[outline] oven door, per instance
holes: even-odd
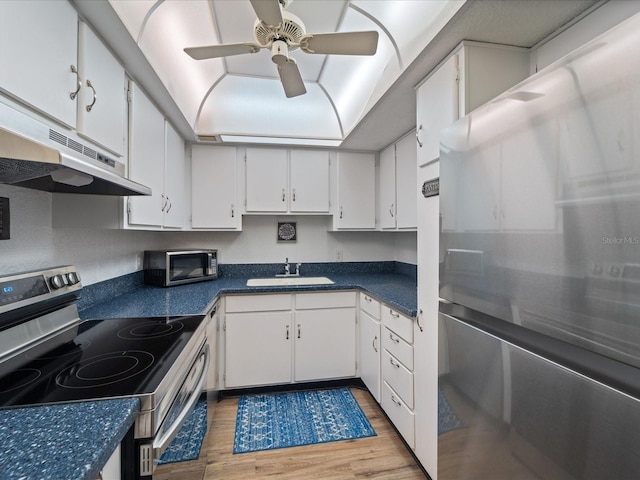
[[[144,455],[149,461],[145,462],[141,459],[141,475],[150,474],[157,464],[160,458],[180,430],[186,419],[193,409],[201,394],[205,389],[210,356],[208,344],[205,343],[188,373],[182,386],[176,396],[170,409],[159,428],[153,440],[152,447],[152,455]],[[147,468],[142,468],[144,463]]]

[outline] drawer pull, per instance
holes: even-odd
[[[390,358],[390,361],[391,365],[397,368],[400,368],[400,364],[393,361],[393,358]]]
[[[301,337],[301,327],[299,323],[297,326],[297,338],[300,339]]]
[[[400,342],[399,338],[394,338],[393,334],[390,333],[389,336],[391,340],[397,344],[401,343]]]
[[[396,405],[400,406],[403,404],[398,400],[396,399],[394,395],[391,395],[391,399]]]
[[[372,344],[373,348],[376,353],[378,352],[377,343],[378,338],[375,335]]]
[[[400,315],[399,314],[394,312],[394,311],[390,309],[390,315],[395,318],[400,318]]]
[[[368,302],[372,302],[372,299],[370,297],[366,296],[364,296],[364,299]]]
[[[290,339],[289,338],[289,325],[287,325],[286,328],[286,340]]]

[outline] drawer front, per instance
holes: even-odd
[[[413,346],[404,341],[401,337],[385,327],[382,333],[382,343],[383,347],[404,365],[409,370],[413,371],[414,367],[414,363]]]
[[[384,381],[383,390],[383,401],[382,406],[394,425],[398,430],[411,448],[415,448],[415,429],[414,414],[402,401],[396,392]]]
[[[400,397],[403,402],[412,410],[414,406],[414,388],[413,373],[405,367],[395,358],[386,351],[383,351],[382,364],[383,377],[384,381],[390,385]]]
[[[291,294],[266,294],[264,295],[237,295],[239,296],[229,295],[225,297],[225,312],[250,312],[291,310]]]
[[[383,324],[406,341],[411,344],[413,343],[413,320],[403,315],[388,307],[383,305],[381,315]]]
[[[324,292],[322,293],[303,293],[295,294],[295,305],[297,310],[310,309],[336,308],[351,307],[356,307],[356,296],[355,292],[332,292],[330,293]]]
[[[360,292],[360,309],[364,311],[374,318],[379,320],[381,307],[379,302],[367,294]]]

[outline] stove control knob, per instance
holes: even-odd
[[[65,286],[66,284],[65,279],[62,275],[58,274],[60,275],[54,275],[54,276],[50,278],[50,285],[55,289],[59,289]]]
[[[68,284],[70,285],[74,285],[80,282],[80,280],[79,275],[75,272],[71,272],[66,274],[66,279]]]

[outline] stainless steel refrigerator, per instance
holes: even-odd
[[[525,479],[628,480],[640,478],[640,16],[635,16],[535,75],[459,121],[442,133],[440,168],[440,301],[438,479]]]

